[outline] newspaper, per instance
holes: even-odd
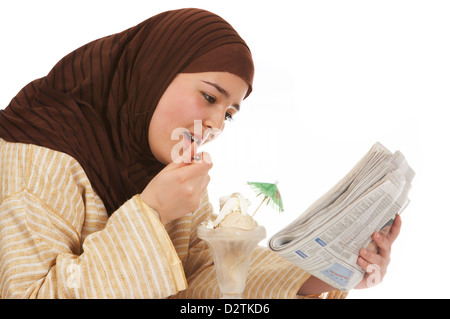
[[[348,291],[355,287],[365,276],[365,272],[357,263],[360,249],[369,245],[373,233],[392,223],[396,214],[400,214],[409,203],[408,194],[415,174],[408,164],[402,153],[398,151],[393,154],[377,141],[372,147],[368,153],[360,160],[350,172],[325,194],[315,202],[299,217],[283,229],[270,238],[268,244],[269,248],[294,264],[341,291]]]

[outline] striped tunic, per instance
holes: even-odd
[[[206,193],[197,211],[163,226],[152,209],[136,195],[124,203],[112,216],[108,217],[104,205],[93,189],[79,162],[67,154],[31,144],[10,143],[0,139],[0,298],[218,298],[219,292],[212,260],[208,248],[196,235],[196,227],[213,212]],[[245,298],[295,298],[298,290],[310,275],[262,246],[254,251],[244,294]],[[333,291],[328,297],[338,298],[346,295]]]

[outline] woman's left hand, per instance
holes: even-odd
[[[373,287],[382,281],[387,271],[390,260],[391,248],[393,243],[400,233],[401,223],[400,215],[397,215],[392,225],[385,227],[379,232],[374,233],[372,237],[373,240],[369,246],[360,250],[360,255],[358,259],[358,264],[367,272],[364,278],[354,289],[361,289]]]

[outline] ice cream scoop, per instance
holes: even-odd
[[[216,216],[214,221],[209,221],[206,226],[209,228],[231,227],[236,227],[243,230],[250,230],[254,228],[257,224],[254,220],[248,213],[248,208],[250,205],[250,201],[243,196],[242,194],[238,193],[234,193],[228,196],[224,196],[219,199],[220,203],[220,213]]]

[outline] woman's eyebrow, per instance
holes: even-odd
[[[219,85],[215,83],[207,81],[202,80],[202,82],[212,86],[216,88],[216,90],[223,94],[224,96],[228,98],[229,97],[229,93]]]
[[[229,94],[228,91],[227,91],[219,85],[215,83],[203,80],[202,81],[202,82],[212,86],[218,91],[222,94],[227,98],[229,98]],[[240,111],[240,105],[238,104],[236,104],[232,106],[235,108],[236,108],[237,111]]]

